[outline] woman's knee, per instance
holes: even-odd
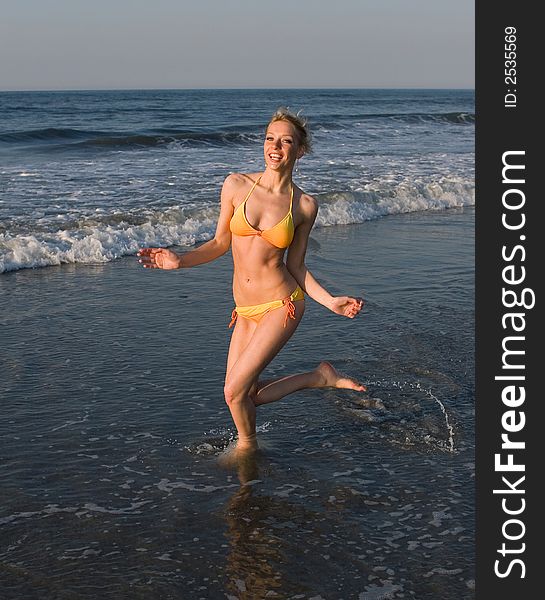
[[[224,386],[224,397],[227,404],[229,405],[244,401],[247,397],[254,401],[257,396],[257,383],[252,381],[249,385],[247,382],[238,381],[236,377],[227,376]]]
[[[237,398],[237,393],[235,389],[231,384],[226,381],[224,387],[224,394],[225,402],[229,405],[234,404]]]

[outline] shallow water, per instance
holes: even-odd
[[[267,370],[266,377],[308,370],[324,358],[368,385],[367,394],[334,390],[307,390],[257,410],[261,455],[236,470],[221,467],[217,458],[233,439],[235,431],[222,397],[223,372],[230,332],[230,257],[186,272],[145,272],[132,257],[97,266],[70,265],[5,273],[0,280],[2,353],[2,422],[0,582],[7,598],[189,598],[458,599],[474,597],[474,507],[473,210],[468,208],[392,216],[362,224],[313,230],[306,264],[333,293],[363,294],[368,304],[355,321],[341,319],[311,301],[295,336]]]

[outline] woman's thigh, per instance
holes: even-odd
[[[258,324],[248,319],[238,317],[233,330],[229,347],[226,370],[226,376],[239,358],[241,354],[248,344]]]
[[[304,313],[305,301],[298,301],[294,303],[295,309],[295,319],[288,319],[285,328],[286,309],[282,307],[271,311],[264,316],[255,327],[248,340],[244,339],[239,345],[236,360],[233,352],[233,360],[228,366],[226,383],[241,392],[248,392],[257,381],[260,374],[278,353],[294,333]]]

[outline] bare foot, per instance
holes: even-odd
[[[319,364],[315,371],[319,375],[320,385],[319,387],[332,387],[344,389],[350,389],[358,391],[366,391],[367,387],[354,380],[338,372],[329,362],[324,361]]]
[[[254,440],[249,443],[242,443],[239,439],[235,445],[231,445],[219,456],[219,463],[223,466],[228,467],[239,466],[247,461],[252,459],[259,451],[259,447],[256,440]]]

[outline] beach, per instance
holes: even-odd
[[[307,257],[309,269],[334,293],[364,294],[367,306],[355,321],[340,318],[311,301],[296,335],[265,372],[273,376],[308,370],[324,359],[368,385],[367,394],[334,390],[307,390],[258,409],[258,433],[262,449],[256,463],[238,471],[222,468],[217,459],[236,433],[222,396],[223,375],[230,332],[227,327],[232,306],[230,256],[188,271],[160,272],[143,270],[133,256],[100,265],[69,265],[4,273],[0,293],[5,308],[1,320],[3,362],[7,367],[0,389],[3,399],[2,526],[1,575],[5,598],[159,598],[180,597],[201,598],[473,598],[474,592],[473,208],[396,215],[361,224],[314,229]]]
[[[315,90],[147,90],[71,92],[8,92],[0,94],[0,292],[1,440],[0,587],[2,599],[146,599],[189,598],[347,600],[412,599],[472,600],[475,595],[474,407],[474,95],[472,90]],[[314,152],[301,160],[293,181],[318,201],[319,211],[307,248],[306,265],[333,295],[363,296],[366,305],[356,320],[341,318],[308,298],[304,317],[294,336],[264,372],[266,378],[308,371],[324,359],[368,387],[365,393],[332,389],[302,391],[257,410],[259,455],[235,469],[220,460],[237,435],[222,394],[233,304],[231,254],[191,270],[163,271],[143,269],[135,254],[141,246],[167,246],[183,252],[213,237],[222,181],[231,172],[258,172],[262,167],[263,126],[279,105],[306,109],[313,135]]]

